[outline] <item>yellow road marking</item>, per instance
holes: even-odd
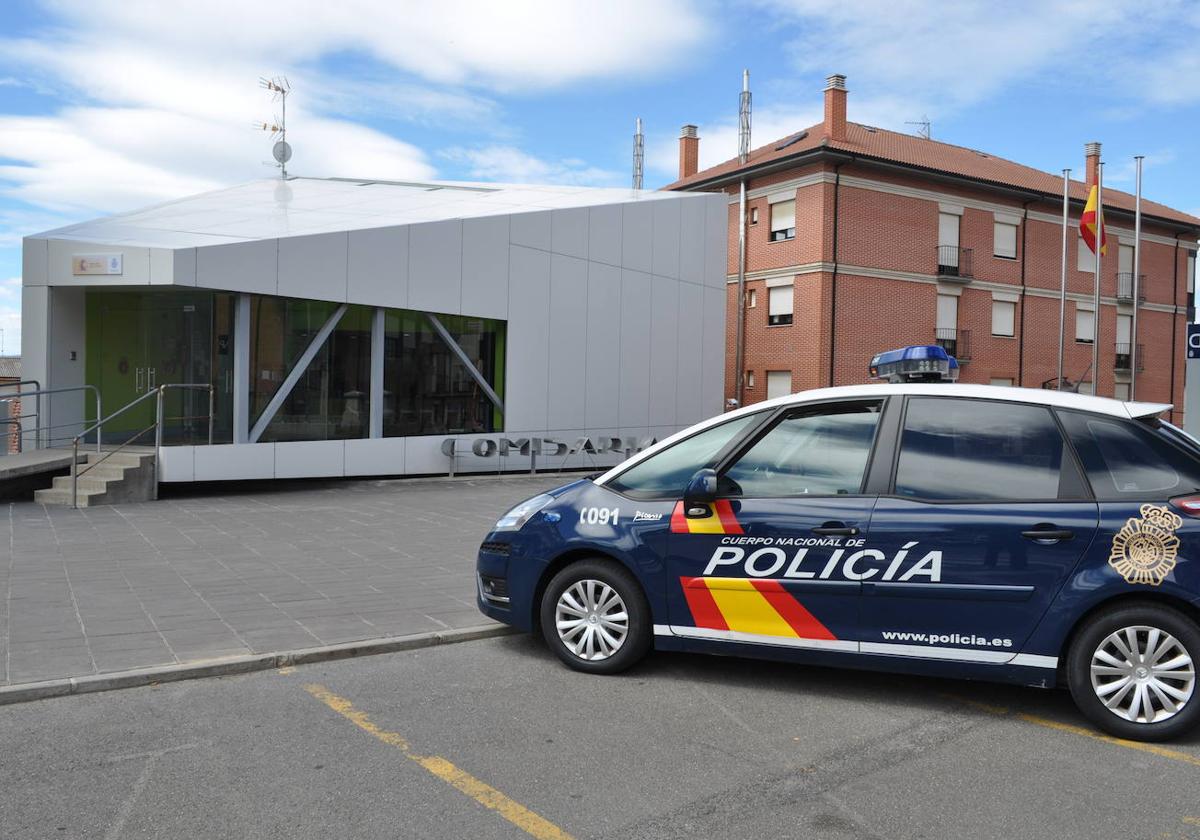
[[[1050,729],[1093,739],[1105,743],[1153,754],[1159,757],[1194,765],[1200,767],[1200,756],[1150,743],[1129,740],[1111,736],[1089,728],[1061,722],[1031,714],[1022,712],[1011,712],[1008,708],[989,704],[950,694],[943,694],[946,698],[996,716],[1013,716],[1025,722]]]
[[[423,756],[412,752],[406,739],[398,733],[386,731],[373,722],[365,712],[355,708],[350,701],[331,692],[322,685],[310,684],[305,686],[306,691],[340,715],[383,742],[402,751],[406,757],[422,767],[430,773],[499,815],[521,830],[538,840],[574,840],[571,836],[554,824],[439,756]]]
[[[293,666],[285,666],[278,669],[278,675],[289,675],[293,673],[295,669]]]

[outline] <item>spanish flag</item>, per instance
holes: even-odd
[[[1099,253],[1106,256],[1107,241],[1102,211],[1098,213],[1098,186],[1093,184],[1080,221],[1080,230],[1082,237],[1092,252],[1097,253],[1096,236],[1097,226],[1100,230],[1100,246]]]

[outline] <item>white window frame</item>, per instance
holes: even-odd
[[[747,293],[747,308],[756,308],[757,304],[757,290],[751,288]]]
[[[1114,398],[1123,401],[1129,401],[1130,397],[1130,384],[1126,382],[1118,382],[1114,384]]]
[[[1093,309],[1083,307],[1077,303],[1075,309],[1076,313],[1075,318],[1076,323],[1075,332],[1075,341],[1078,343],[1092,344],[1094,337],[1094,319],[1095,313]]]
[[[768,326],[781,326],[793,324],[794,308],[794,285],[772,287],[768,289]]]
[[[1017,256],[1018,240],[1018,224],[1007,221],[995,220],[994,225],[994,240],[993,255],[998,258],[1015,260]],[[1008,239],[1012,239],[1009,247]]]
[[[770,206],[770,241],[774,242],[781,241],[789,241],[795,238],[796,223],[795,212],[795,197],[784,200],[772,202]]]
[[[766,398],[770,399],[781,396],[786,396],[792,394],[792,372],[789,370],[770,370],[766,372]],[[787,389],[781,393],[779,389],[784,386]],[[786,376],[786,387],[784,384]]]
[[[996,337],[1015,337],[1016,303],[1008,300],[994,299],[992,303],[992,335]],[[1003,331],[1006,321],[1008,332]]]
[[[1077,255],[1077,270],[1086,273],[1093,274],[1095,270],[1095,255],[1088,246],[1082,236],[1078,236],[1077,240],[1078,244]]]
[[[755,375],[753,370],[747,370],[745,373],[745,388],[753,388],[755,385]]]
[[[989,384],[993,386],[998,386],[1009,387],[1013,386],[1014,382],[1013,378],[1009,377],[990,377]]]

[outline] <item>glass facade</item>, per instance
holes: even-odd
[[[425,313],[405,310],[388,310],[385,317],[384,394],[384,437],[497,431],[502,428],[502,418],[490,399],[458,357],[437,333]],[[460,316],[438,315],[439,320],[491,387],[503,398],[503,371],[505,340],[505,323],[497,320]]]
[[[234,294],[199,290],[88,289],[87,298],[86,378],[101,390],[105,415],[165,383],[214,384],[214,443],[232,443],[236,343]],[[386,437],[502,431],[503,416],[466,366],[434,328],[429,316],[418,311],[384,309],[382,431]],[[361,439],[370,435],[373,307],[349,305],[262,431],[260,442]],[[251,294],[249,310],[249,429],[254,429],[275,396],[340,304]],[[503,399],[506,325],[503,321],[463,316],[435,316],[492,389]],[[170,390],[164,399],[164,441],[183,445],[208,441],[208,393],[200,390]],[[130,439],[142,432],[139,443],[153,443],[154,399],[149,399],[104,427],[105,442]]]

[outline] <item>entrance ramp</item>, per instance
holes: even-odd
[[[70,469],[73,456],[70,450],[43,449],[0,456],[0,485],[13,480],[29,478],[40,475],[51,474]],[[80,463],[86,462],[86,453],[80,453],[77,458]]]

